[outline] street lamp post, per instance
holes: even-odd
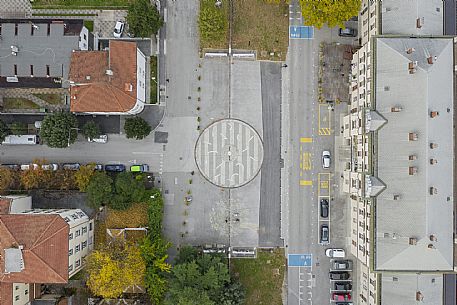
[[[71,130],[75,130],[79,131],[79,128],[77,128],[73,127],[69,129],[68,136],[67,147],[71,146],[70,145]]]

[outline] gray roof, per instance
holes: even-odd
[[[443,5],[442,0],[384,0],[381,2],[381,23],[382,27],[381,32],[383,35],[388,34],[413,35],[443,35]],[[421,28],[417,28],[417,19],[419,18],[423,19],[423,24]]]
[[[22,250],[17,248],[8,248],[4,250],[5,254],[5,273],[16,272],[21,272],[24,268],[24,263],[22,254]]]
[[[31,65],[33,65],[33,75],[36,77],[47,77],[46,65],[49,65],[51,77],[62,77],[67,78],[72,50],[78,50],[79,35],[64,35],[64,23],[50,23],[50,35],[47,35],[48,27],[47,23],[36,23],[39,29],[35,29],[33,35],[31,35],[31,29],[32,27],[30,23],[17,23],[18,32],[15,36],[15,23],[2,23],[0,46],[0,76],[14,76],[14,65],[17,65],[17,77],[31,77]],[[12,55],[11,45],[18,48],[17,56]]]
[[[382,273],[381,286],[381,296],[382,304],[397,305],[414,305],[418,304],[425,305],[438,305],[443,304],[443,275],[431,274],[398,274]],[[416,295],[419,291],[423,298],[421,302],[416,301]]]
[[[388,121],[377,132],[375,175],[388,187],[376,197],[375,240],[375,270],[429,271],[440,270],[453,270],[453,141],[453,38],[414,38],[402,37],[392,38],[380,37],[374,39],[374,67],[375,109]],[[417,64],[414,75],[409,73],[409,63]],[[409,141],[409,133],[417,134],[417,141]],[[391,112],[391,107],[401,107],[401,112]],[[437,194],[430,195],[430,187],[436,188]],[[410,245],[410,237],[417,240],[417,245]],[[439,112],[438,116],[431,118],[431,111]],[[410,55],[405,51],[410,48],[416,49]],[[431,55],[434,64],[429,64],[427,60]],[[431,149],[430,143],[438,144],[437,148]],[[432,165],[429,159],[436,159],[437,163]],[[418,171],[410,176],[410,168]],[[437,240],[432,242],[430,235],[435,235]],[[415,160],[408,160],[414,154]],[[399,195],[395,201],[393,195]]]

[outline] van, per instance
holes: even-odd
[[[130,167],[130,171],[133,172],[149,172],[149,166],[146,164],[143,164],[139,165],[133,165]]]
[[[343,249],[338,249],[328,248],[330,249],[326,249],[325,253],[327,257],[336,258],[334,257],[340,258],[344,258],[345,256],[345,250]]]

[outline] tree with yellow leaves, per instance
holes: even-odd
[[[119,244],[115,245],[113,244],[106,248],[94,251],[86,258],[86,271],[88,275],[87,284],[90,290],[95,294],[104,298],[119,298],[125,290],[134,285],[144,286],[145,270],[145,261],[142,256],[140,248],[136,245],[127,243],[122,245]]]
[[[85,192],[88,185],[92,176],[94,175],[95,169],[95,163],[91,163],[86,165],[81,166],[75,174],[75,180],[78,187],[81,192]]]
[[[361,5],[361,0],[300,0],[302,13],[305,25],[314,26],[317,28],[321,28],[325,24],[331,28],[337,26],[344,27],[344,22],[348,20],[353,16],[357,16]]]

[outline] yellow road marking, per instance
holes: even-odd
[[[312,138],[306,138],[302,137],[301,139],[300,137],[300,142],[303,143],[312,143]]]
[[[306,170],[311,170],[312,166],[311,157],[311,153],[308,152],[304,152],[303,155],[303,169]]]
[[[330,198],[330,190],[329,186],[330,180],[330,173],[318,173],[318,196],[321,196],[321,189],[324,189],[328,191],[328,195]]]
[[[312,186],[312,181],[310,180],[300,180],[300,186]]]
[[[332,131],[330,128],[319,128],[319,132],[318,130],[319,135],[331,135]]]

